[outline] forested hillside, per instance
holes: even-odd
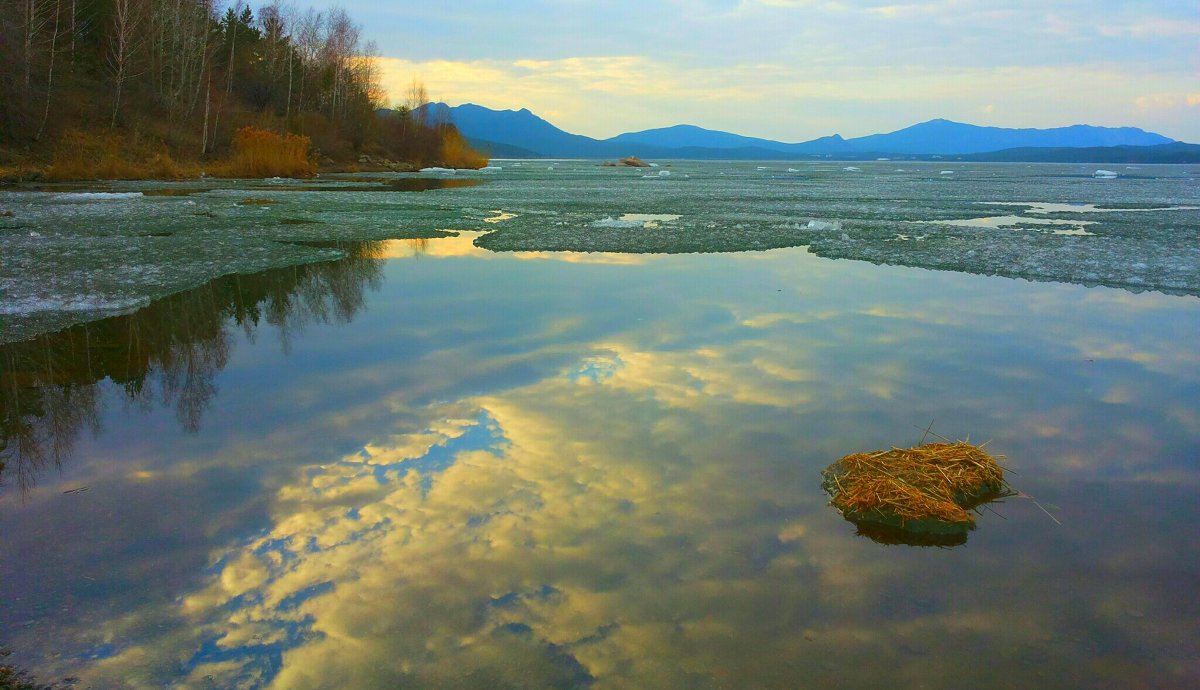
[[[0,166],[15,170],[63,172],[97,166],[116,176],[169,176],[190,164],[202,165],[231,158],[234,141],[263,131],[294,135],[266,141],[312,142],[307,155],[328,165],[357,163],[363,156],[425,165],[438,164],[466,167],[484,164],[464,143],[451,124],[426,122],[408,113],[423,103],[424,89],[416,84],[397,110],[380,116],[384,101],[373,44],[362,42],[360,28],[343,9],[300,11],[276,1],[255,10],[241,3],[224,8],[209,0],[0,0],[4,18],[0,28]]]

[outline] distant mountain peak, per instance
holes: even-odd
[[[469,138],[516,147],[547,157],[611,158],[635,155],[645,158],[784,158],[817,155],[880,155],[965,155],[1019,148],[1069,148],[1160,145],[1173,142],[1169,138],[1133,127],[1101,127],[1082,125],[1044,129],[1021,129],[974,125],[937,117],[896,131],[846,139],[839,133],[795,144],[740,135],[684,123],[622,134],[602,140],[565,132],[527,109],[497,111],[474,104],[451,107],[441,103],[429,105],[440,114],[445,109],[463,134]]]

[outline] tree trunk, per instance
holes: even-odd
[[[202,141],[202,149],[201,154],[204,155],[207,153],[208,137],[208,122],[210,107],[211,81],[211,73],[210,73],[206,90],[205,108]]]
[[[115,0],[113,7],[113,43],[109,55],[109,63],[114,73],[115,90],[113,111],[110,123],[110,129],[115,128],[116,121],[119,113],[120,102],[124,84],[128,76],[129,63],[133,49],[136,26],[136,18],[133,13],[131,5],[132,0]]]
[[[33,40],[37,30],[37,9],[35,0],[26,0],[23,4],[24,18],[23,45],[23,82],[25,94],[28,95],[31,87],[31,74],[33,55]]]
[[[55,7],[55,18],[50,47],[50,59],[48,71],[45,105],[42,120],[34,140],[39,142],[45,130],[50,108],[53,82],[56,48],[56,43],[59,31],[59,15],[61,4],[61,0],[56,0]]]
[[[292,65],[293,48],[289,44],[288,49],[288,59],[287,63],[288,77],[288,82],[286,102],[285,113],[285,123],[290,123],[290,112],[292,93],[293,70]]]

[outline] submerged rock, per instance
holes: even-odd
[[[630,167],[647,168],[652,166],[639,158],[635,156],[630,156],[615,162],[609,161],[602,162],[601,167]]]

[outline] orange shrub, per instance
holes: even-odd
[[[443,165],[452,168],[465,168],[478,169],[488,165],[489,159],[483,154],[472,148],[457,130],[453,128],[447,128],[442,134],[441,156]]]
[[[310,141],[308,137],[291,134],[280,134],[268,130],[251,127],[238,129],[233,139],[233,155],[230,161],[216,167],[215,174],[227,177],[311,177],[315,172],[315,166],[309,156]]]

